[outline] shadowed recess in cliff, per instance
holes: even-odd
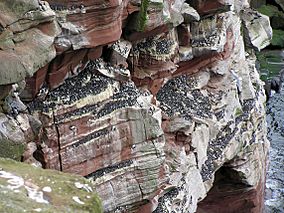
[[[208,193],[207,197],[198,204],[197,213],[237,213],[235,212],[244,213],[253,212],[258,213],[262,211],[263,204],[258,202],[263,200],[263,194],[259,194],[259,193],[256,189],[242,182],[242,177],[240,177],[238,173],[226,166],[222,166],[215,174],[215,180],[212,188]],[[258,200],[259,195],[262,199]]]

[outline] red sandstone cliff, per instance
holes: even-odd
[[[17,0],[13,4],[8,0],[0,2],[0,126],[0,143],[5,140],[12,147],[25,146],[22,160],[44,167],[81,175],[91,179],[102,201],[105,212],[247,212],[261,213],[268,144],[266,132],[263,85],[254,66],[255,61],[254,50],[265,48],[271,38],[271,31],[268,18],[250,9],[248,1],[163,0],[150,0],[147,8],[144,1],[126,0],[79,0],[69,1],[65,0],[31,1]],[[137,26],[143,17],[147,19],[143,31]],[[146,7],[148,14],[143,16],[142,9]]]

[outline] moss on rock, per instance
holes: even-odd
[[[0,139],[0,157],[9,158],[15,160],[20,161],[22,156],[24,152],[25,146],[24,144],[20,144],[10,141],[7,139]]]
[[[264,5],[259,8],[257,10],[261,13],[265,15],[266,15],[271,18],[272,17],[278,16],[279,17],[283,17],[284,19],[284,13],[279,10],[276,6],[270,5]]]
[[[271,42],[272,45],[274,46],[278,46],[282,48],[284,48],[284,31],[282,30],[278,30],[274,29],[273,32],[273,36]]]
[[[69,212],[86,212],[99,213],[103,212],[100,199],[94,191],[92,191],[92,185],[85,178],[78,176],[50,170],[46,170],[39,168],[37,168],[27,164],[18,162],[8,159],[0,158],[0,205],[0,212],[12,213],[23,212],[37,212],[35,211],[56,213]],[[46,203],[37,202],[36,200],[28,196],[30,188],[38,193],[43,193],[43,197],[46,201]],[[13,179],[6,174],[14,175],[12,176],[16,179],[23,180],[21,184],[16,185],[7,181]],[[50,190],[44,190],[44,188],[48,188]]]
[[[141,3],[141,7],[139,12],[138,27],[138,31],[144,31],[147,21],[148,17],[147,16],[147,11],[149,6],[150,0],[142,0]]]

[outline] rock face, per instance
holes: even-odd
[[[0,19],[0,56],[1,60],[0,77],[0,85],[11,84],[20,81],[26,77],[30,77],[40,68],[44,66],[54,58],[56,54],[54,46],[54,38],[60,33],[60,29],[55,21],[55,14],[46,3],[40,1],[28,0],[29,1],[22,0],[18,0],[12,3],[9,0],[0,2],[0,10],[1,14]]]
[[[168,1],[147,0],[77,1],[54,0],[22,2],[18,1],[22,5],[20,13],[12,12],[15,5],[4,1],[5,11],[0,16],[0,38],[15,43],[7,49],[0,47],[5,67],[0,73],[0,155],[20,160],[48,169],[54,169],[83,176],[91,180],[98,195],[102,199],[103,212],[136,212],[140,213],[157,212],[228,212],[228,204],[231,212],[261,212],[263,208],[263,198],[267,156],[269,144],[266,137],[265,108],[265,94],[255,66],[254,50],[260,50],[268,44],[271,34],[268,18],[250,9],[247,1],[214,1],[194,0],[189,4],[182,0]],[[32,36],[35,42],[31,42],[23,36],[21,40],[6,35],[8,31],[15,37],[21,33]],[[17,45],[25,45],[30,54],[17,51]],[[80,197],[74,197],[75,203],[86,203]],[[26,20],[21,18],[26,11],[32,17]],[[9,59],[12,53],[19,61]],[[35,37],[33,33],[39,33],[42,37]]]
[[[77,0],[71,2],[66,0],[48,0],[51,7],[56,13],[58,18],[59,23],[62,29],[62,34],[57,38],[56,45],[57,48],[65,50],[71,48],[75,50],[90,47],[94,47],[107,44],[115,41],[120,38],[122,31],[122,22],[127,16],[129,12],[127,8],[128,1],[114,0],[109,1],[103,0],[95,1],[85,0],[81,1]]]
[[[272,38],[272,29],[265,26],[269,25],[269,21],[268,17],[263,15],[258,12],[254,11],[251,9],[244,9],[241,16],[244,24],[244,31],[246,39],[250,41],[251,45],[259,51],[269,45],[270,41]]]

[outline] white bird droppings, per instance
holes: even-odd
[[[81,189],[83,189],[87,191],[88,192],[92,192],[93,191],[91,187],[87,184],[83,184],[79,182],[76,182],[74,183],[76,188]]]
[[[83,205],[84,204],[86,204],[84,202],[80,200],[78,196],[73,196],[72,199],[76,202]]]
[[[43,194],[43,192],[42,191],[38,191],[37,189],[32,188],[28,186],[25,186],[25,187],[28,192],[28,197],[34,200],[39,203],[43,203],[47,204],[49,203],[48,201],[44,199]]]
[[[51,187],[47,186],[43,188],[42,191],[47,192],[51,192],[52,191]]]
[[[25,182],[23,178],[15,175],[11,173],[4,171],[0,171],[0,178],[4,178],[9,180],[6,181],[10,184],[6,187],[17,193],[21,192],[20,191],[19,188],[24,187],[27,191],[28,197],[34,200],[39,203],[49,203],[48,201],[43,198],[43,192],[38,190],[38,188],[36,185]]]
[[[80,182],[76,182],[74,183],[76,188],[80,189],[83,188],[83,184],[80,183]]]

